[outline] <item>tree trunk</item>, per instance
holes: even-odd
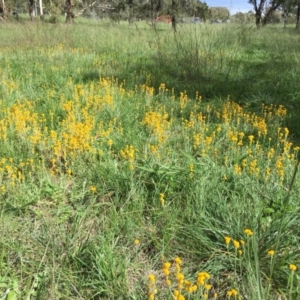
[[[269,8],[264,17],[262,20],[262,25],[265,26],[267,25],[267,22],[273,13],[273,12],[277,11],[276,10],[279,6],[279,4],[274,5],[276,4],[272,5],[273,6]]]
[[[157,15],[157,14],[154,10],[154,0],[151,0],[150,4],[151,14],[151,24],[154,29],[156,29]]]
[[[2,15],[3,21],[5,21],[7,17],[7,12],[5,2],[6,1],[2,0],[1,3],[2,11]]]
[[[28,6],[30,19],[32,22],[35,16],[35,4],[34,0],[29,0],[28,2],[29,8]]]
[[[74,15],[72,11],[72,0],[66,0],[66,23],[72,23],[73,21]]]
[[[175,33],[176,33],[176,24],[177,26],[176,18],[173,14],[171,17],[172,28]]]
[[[42,4],[43,6],[42,0],[39,0],[39,5],[40,15],[40,19],[43,20],[44,18],[43,12],[43,8]]]
[[[261,24],[261,12],[257,11],[256,10],[255,21],[256,25],[258,28]]]
[[[176,32],[176,27],[177,23],[176,18],[177,8],[177,4],[175,0],[172,0],[172,8],[171,6],[172,11],[171,15],[171,19],[172,27],[175,34]]]
[[[297,30],[300,30],[300,0],[298,0],[297,16],[296,27]]]
[[[286,28],[287,18],[286,14],[283,14],[283,28]]]
[[[267,0],[259,0],[259,3],[258,0],[251,0],[251,2],[254,6],[255,14],[255,22],[257,27],[261,26],[262,16],[263,9]]]

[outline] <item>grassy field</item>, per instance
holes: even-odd
[[[300,262],[299,236],[300,226],[299,201],[300,183],[297,171],[300,135],[300,47],[300,35],[291,29],[268,27],[257,30],[254,26],[187,24],[179,27],[175,36],[169,26],[160,24],[155,31],[147,23],[116,24],[105,21],[88,21],[79,19],[75,24],[20,23],[0,23],[0,300],[85,299],[271,299],[300,300],[299,270]]]

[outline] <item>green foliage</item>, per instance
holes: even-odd
[[[228,9],[229,8],[223,7],[211,7],[209,10],[210,15],[210,19],[213,21],[220,20],[224,22],[230,17],[230,13]]]
[[[255,20],[254,12],[250,11],[247,13],[237,12],[237,13],[231,16],[230,21],[236,23],[241,23],[245,24],[246,23],[250,24],[254,24]]]

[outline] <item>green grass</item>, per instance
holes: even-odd
[[[211,288],[206,290],[199,285],[197,298],[192,294],[189,299],[204,299],[206,291],[209,299],[229,299],[227,292],[235,288],[243,299],[298,299],[300,295],[298,270],[290,272],[289,264],[300,266],[299,241],[299,180],[296,173],[294,187],[290,187],[297,161],[299,137],[299,35],[291,29],[269,27],[258,30],[251,26],[221,25],[181,25],[175,37],[169,25],[160,24],[155,31],[146,23],[126,24],[78,19],[74,25],[30,22],[0,24],[0,194],[0,299],[147,299],[148,288],[153,293],[154,285],[149,285],[148,275],[155,274],[157,291],[156,299],[173,299],[162,271],[163,263],[178,256],[183,260],[182,273],[194,284],[199,271],[209,272]],[[246,244],[237,249],[224,241],[225,235]],[[172,292],[179,287],[171,265]],[[246,236],[244,229],[252,229],[254,236]],[[274,257],[267,254],[269,250],[276,250]],[[287,107],[287,115],[279,105]]]

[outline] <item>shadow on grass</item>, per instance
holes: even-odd
[[[133,88],[137,85],[143,84],[147,82],[157,90],[161,83],[165,83],[167,88],[173,89],[176,95],[185,90],[192,100],[197,92],[201,95],[204,101],[213,101],[217,99],[227,99],[229,94],[231,99],[241,104],[247,103],[254,110],[259,110],[262,104],[282,104],[288,109],[289,115],[284,126],[289,127],[295,140],[300,140],[300,134],[298,130],[300,127],[300,87],[299,81],[300,75],[300,69],[290,57],[283,57],[278,54],[271,55],[263,52],[259,55],[250,49],[248,52],[248,59],[237,61],[232,60],[226,68],[218,68],[207,71],[200,65],[189,63],[185,57],[182,61],[165,56],[158,56],[148,57],[143,60],[133,60],[130,58],[119,65],[118,70],[111,69],[111,71],[102,73],[101,70],[91,70],[83,75],[77,80],[85,82],[94,81],[101,77],[109,77],[113,76],[119,79],[119,82],[126,81],[127,88]]]

